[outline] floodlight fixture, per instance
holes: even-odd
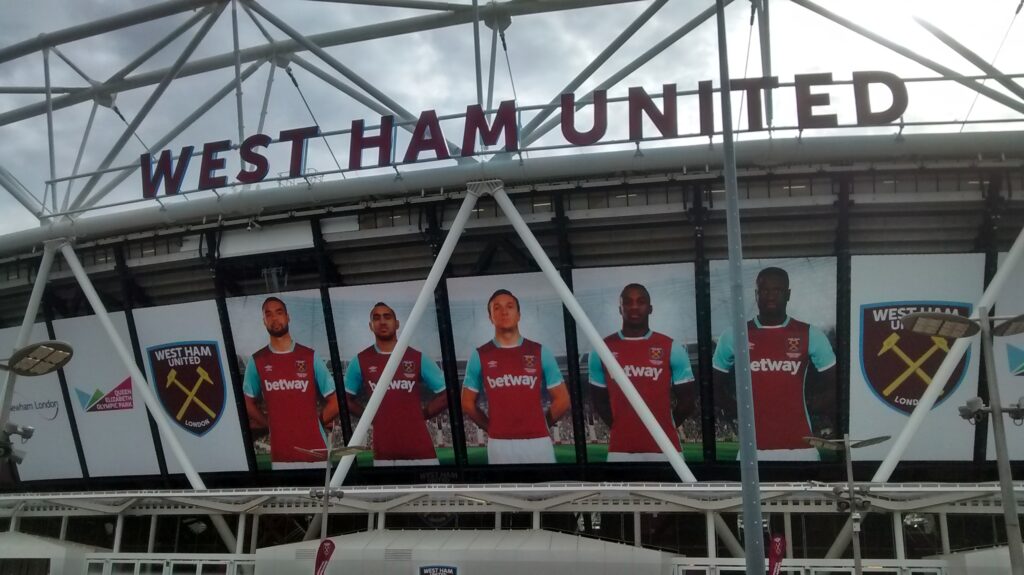
[[[52,340],[33,343],[16,350],[5,363],[0,363],[0,370],[9,371],[20,376],[39,376],[54,372],[67,364],[73,356],[73,349],[71,345],[65,342]]]
[[[900,320],[904,330],[927,336],[936,336],[951,339],[970,337],[978,333],[981,328],[974,320],[959,315],[934,312],[922,312],[905,315]]]

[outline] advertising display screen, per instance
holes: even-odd
[[[912,312],[938,311],[969,316],[983,291],[984,254],[946,254],[942,255],[913,255],[855,256],[852,261],[850,358],[850,437],[858,440],[885,435],[896,436],[904,426],[952,344],[953,340],[902,331],[899,317]],[[902,457],[911,460],[970,460],[973,454],[974,432],[958,415],[957,407],[977,395],[979,350],[976,337],[946,384],[936,403]],[[858,450],[857,459],[882,459],[888,451],[890,441]]]
[[[573,288],[575,296],[671,440],[679,444],[685,460],[698,461],[703,459],[698,390],[695,379],[697,356],[697,333],[694,267],[689,263],[676,264],[578,269],[573,270]],[[578,328],[581,377],[585,391],[585,422],[588,462],[662,461],[666,459],[614,380],[602,364],[589,341]]]
[[[570,391],[565,373],[566,351],[562,304],[554,289],[541,273],[519,274],[447,279],[456,356],[460,367],[462,409],[470,464],[576,463],[570,408]]]
[[[837,433],[837,395],[835,341],[836,311],[836,259],[831,257],[818,258],[756,259],[744,260],[742,267],[750,356],[759,461],[817,461],[822,456],[803,439],[809,435],[828,436]],[[738,452],[734,373],[735,359],[734,337],[729,326],[730,292],[727,261],[712,261],[710,266],[712,330],[716,337],[712,364],[715,381],[716,431],[716,456],[719,461],[735,460]]]
[[[54,321],[53,327],[56,337],[71,344],[75,351],[75,357],[64,369],[69,394],[88,471],[91,477],[138,475],[155,475],[160,473],[156,449],[144,402],[133,386],[128,370],[123,364],[96,316],[85,316]],[[111,321],[123,342],[131,342],[124,312],[110,313]]]
[[[9,423],[19,426],[28,426],[34,428],[33,437],[21,444],[18,438],[14,438],[14,449],[25,452],[23,462],[17,465],[18,477],[23,481],[81,478],[83,474],[76,449],[66,405],[57,373],[33,377],[17,377],[13,392]],[[5,359],[16,344],[19,326],[0,330],[0,349],[6,351],[2,354]],[[44,324],[35,324],[28,342],[36,342],[50,339]],[[83,362],[83,358],[74,357],[71,361]],[[0,378],[6,378],[5,372],[0,372]]]
[[[292,292],[241,297],[228,299],[227,304],[239,370],[242,375],[242,391],[258,469],[288,469],[322,467],[323,453],[315,451],[326,449],[328,431],[336,433],[333,445],[341,445],[338,396],[331,367],[322,302],[318,289]]]
[[[236,404],[236,394],[227,369],[228,362],[216,305],[212,300],[140,309],[133,312],[147,378],[173,428],[176,437],[198,472],[241,471],[249,470]],[[183,468],[170,450],[164,450],[169,473],[181,473]],[[166,437],[161,442],[167,446]]]
[[[441,354],[436,312],[432,295],[422,316],[371,427],[368,443],[371,452],[360,454],[356,463],[366,466],[452,465],[455,461],[446,390],[446,382],[439,361]],[[330,296],[339,349],[344,366],[344,394],[355,426],[389,358],[422,286],[422,282],[393,283],[331,288]]]

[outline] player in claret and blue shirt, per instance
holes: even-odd
[[[489,298],[487,308],[495,333],[494,338],[473,351],[467,364],[462,394],[462,412],[488,434],[488,462],[492,464],[535,463],[554,463],[556,458],[549,430],[569,409],[570,398],[554,355],[540,344],[522,337],[519,330],[520,308],[518,299],[508,290],[499,289]],[[542,389],[546,389],[551,399],[547,410],[543,407]],[[487,412],[483,411],[478,404],[481,394],[487,398]]]
[[[269,344],[254,353],[246,367],[243,385],[245,403],[251,429],[269,429],[272,467],[278,469],[299,466],[294,464],[319,461],[318,457],[308,451],[326,448],[326,426],[331,426],[340,413],[334,382],[325,364],[313,349],[294,342],[289,331],[290,319],[284,302],[277,297],[267,297],[262,307],[264,325],[269,335]],[[266,411],[261,410],[258,401],[262,398]]]
[[[836,395],[835,355],[825,334],[818,328],[787,316],[787,306],[791,293],[788,274],[782,268],[770,267],[762,270],[757,276],[755,293],[758,315],[747,323],[757,442],[759,460],[819,460],[818,451],[809,447],[803,437],[815,435],[812,429],[812,413],[827,421],[834,419]],[[728,329],[719,339],[713,358],[713,368],[723,375],[734,375],[734,336]],[[728,415],[734,416],[736,402],[732,400],[724,402]],[[820,435],[828,435],[831,431],[829,424],[816,431]],[[812,376],[812,363],[815,389],[809,391],[806,384]],[[726,393],[735,386],[718,384],[716,388]],[[722,383],[728,383],[732,378],[719,378]]]
[[[619,297],[619,311],[622,318],[621,330],[608,336],[604,340],[676,449],[680,450],[679,435],[676,429],[683,419],[694,412],[696,396],[693,374],[688,356],[683,346],[663,334],[651,330],[649,321],[653,308],[648,290],[642,285],[634,283],[624,287]],[[595,350],[589,353],[589,374],[592,403],[597,413],[610,427],[608,462],[645,461],[665,461],[666,457],[640,419],[620,388],[603,365]]]
[[[439,415],[447,408],[444,377],[436,362],[410,346],[406,351],[374,418],[372,446],[375,466],[438,465],[434,443],[427,429],[426,420]],[[371,310],[369,326],[375,337],[375,343],[362,351],[348,364],[344,383],[348,408],[355,415],[362,415],[369,394],[373,391],[396,344],[399,322],[393,309],[383,302],[377,302]]]

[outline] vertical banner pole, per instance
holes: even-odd
[[[133,390],[139,394],[152,415],[164,439],[179,462],[192,488],[196,490],[206,490],[206,486],[189,459],[175,433],[168,423],[166,414],[150,388],[148,382],[135,363],[133,356],[120,337],[112,323],[106,309],[71,245],[65,242],[60,249],[72,272],[122,362],[130,374],[133,384]],[[223,539],[229,550],[235,548],[235,538],[222,516],[210,515],[211,520]]]
[[[747,573],[762,573],[765,569],[765,562],[756,442],[756,435],[749,353],[742,270],[742,242],[731,111],[731,97],[724,0],[716,0],[718,48],[720,77],[724,178],[727,201],[727,220],[731,313],[730,325],[735,339],[735,377],[737,412],[739,424],[740,458],[746,567]]]
[[[24,347],[30,339],[32,328],[35,321],[52,265],[55,253],[54,245],[48,242],[44,246],[43,254],[26,310],[14,347],[11,351]],[[16,379],[15,373],[11,371],[4,371],[4,387],[2,404],[0,404],[0,432],[2,432],[8,420],[10,408],[13,398],[13,390]]]

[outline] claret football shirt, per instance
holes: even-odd
[[[811,435],[810,420],[806,407],[804,392],[808,368],[812,364],[820,372],[835,366],[836,357],[826,336],[816,327],[788,317],[782,324],[775,326],[762,326],[756,317],[747,323],[750,348],[750,362],[758,449],[803,449],[808,447],[802,438]],[[726,331],[719,339],[713,358],[713,368],[726,373],[733,369],[735,361],[732,331]]]

